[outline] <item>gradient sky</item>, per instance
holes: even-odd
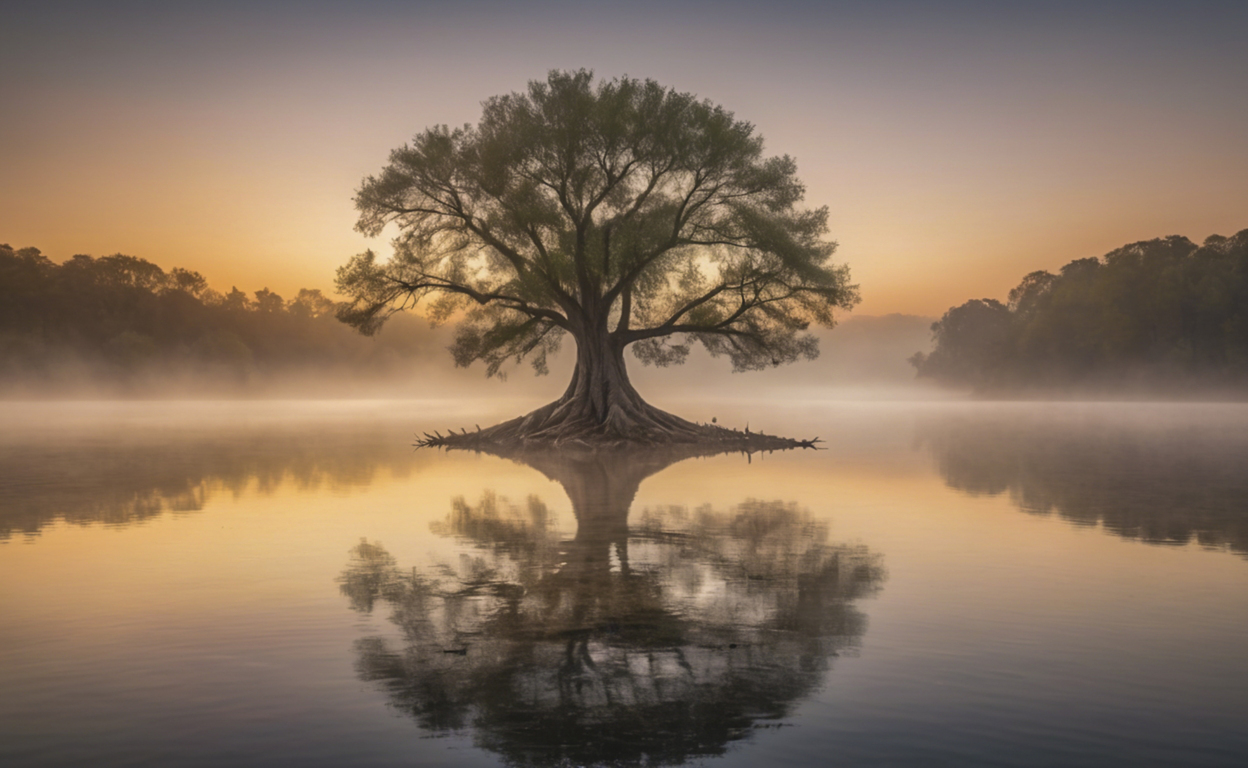
[[[718,102],[758,127],[769,153],[794,155],[812,206],[829,206],[831,232],[863,293],[860,314],[899,312],[935,315],[972,297],[1002,297],[1025,273],[1104,253],[1127,242],[1180,233],[1195,240],[1248,227],[1248,3],[1152,2],[1064,3],[821,3],[780,0],[764,3],[480,2],[10,3],[0,13],[0,242],[41,248],[52,259],[120,252],[201,271],[217,289],[268,287],[288,297],[301,287],[330,288],[337,265],[368,247],[386,251],[387,238],[368,240],[354,231],[353,193],[363,177],[383,167],[389,151],[430,124],[475,122],[488,96],[521,89],[553,68],[591,68],[601,76],[647,77]]]

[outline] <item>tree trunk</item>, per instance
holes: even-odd
[[[586,338],[578,339],[576,365],[569,386],[558,402],[566,404],[569,417],[603,425],[615,418],[645,410],[649,407],[633,387],[629,380],[622,347],[614,342],[605,334],[593,334]]]
[[[504,447],[516,448],[567,447],[599,448],[604,446],[697,444],[722,450],[772,450],[799,447],[814,447],[814,441],[802,441],[728,429],[712,425],[700,425],[680,418],[648,404],[630,384],[624,358],[624,345],[612,338],[604,321],[573,332],[577,345],[577,361],[571,381],[559,399],[526,415],[474,433],[427,434],[417,445],[486,449]]]
[[[549,430],[568,437],[591,436],[595,439],[668,442],[675,435],[696,433],[697,425],[674,416],[648,404],[630,383],[624,358],[624,348],[602,328],[577,333],[577,360],[571,381],[561,398],[550,405],[549,414],[542,414],[543,409],[529,415],[536,417],[528,427],[537,427],[537,434]]]

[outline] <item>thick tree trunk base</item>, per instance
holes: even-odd
[[[819,437],[803,440],[732,429],[716,425],[691,422],[656,408],[640,400],[626,403],[612,403],[604,417],[595,416],[578,398],[565,397],[522,416],[473,433],[468,430],[427,433],[415,443],[419,447],[438,447],[458,449],[483,450],[487,452],[541,450],[596,451],[606,449],[689,447],[699,453],[752,452],[816,447]]]

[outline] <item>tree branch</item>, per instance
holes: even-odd
[[[532,317],[545,319],[566,330],[570,330],[571,326],[566,317],[552,310],[533,306],[523,299],[499,292],[482,292],[465,285],[457,283],[432,275],[422,274],[419,278],[430,282],[413,282],[390,276],[385,276],[388,281],[404,290],[410,295],[422,290],[431,290],[464,295],[483,305],[493,302],[504,302],[507,308],[524,313]]]

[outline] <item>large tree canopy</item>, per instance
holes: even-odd
[[[836,245],[825,239],[827,211],[799,209],[804,193],[791,157],[766,157],[752,126],[712,103],[645,81],[624,78],[595,82],[590,72],[554,72],[525,91],[489,99],[477,126],[429,128],[391,154],[389,166],[365,180],[356,197],[361,232],[375,236],[392,223],[398,227],[393,259],[381,263],[372,251],[356,256],[338,272],[338,288],[353,300],[339,316],[365,333],[375,332],[392,312],[427,300],[425,312],[434,320],[461,319],[453,353],[459,365],[482,359],[492,375],[507,361],[528,358],[540,373],[566,333],[577,344],[578,364],[560,416],[602,426],[617,416],[616,432],[647,425],[646,406],[629,386],[621,352],[629,345],[643,362],[661,365],[682,362],[695,341],[714,355],[728,355],[736,370],[758,369],[817,355],[815,339],[804,332],[811,322],[832,326],[834,308],[848,308],[858,300],[846,267],[828,263]]]

